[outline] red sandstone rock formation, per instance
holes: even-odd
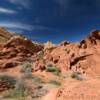
[[[53,63],[53,65],[61,69],[62,73],[65,72],[66,72],[70,70],[74,71],[78,71],[83,74],[92,75],[99,74],[100,72],[100,58],[99,60],[100,56],[100,31],[98,30],[95,31],[89,34],[89,36],[78,43],[70,43],[65,41],[63,42],[62,43],[51,50],[48,50],[48,49],[44,51],[43,57],[42,61],[41,59],[35,62],[39,64],[37,64],[37,68],[38,67],[39,67],[38,65],[41,65],[46,67],[48,63]],[[43,63],[44,61],[44,65]]]
[[[67,41],[65,41],[57,45],[55,45],[50,42],[49,42],[45,44],[40,44],[34,43],[31,41],[23,37],[19,36],[14,36],[8,41],[7,42],[0,45],[0,74],[5,73],[6,71],[7,74],[14,75],[17,77],[20,76],[20,67],[22,63],[22,62],[27,61],[30,59],[34,61],[34,62],[32,65],[32,74],[33,76],[36,74],[42,76],[46,81],[51,78],[58,79],[59,79],[61,83],[61,87],[52,89],[53,88],[49,88],[50,90],[46,96],[42,99],[40,100],[66,100],[67,97],[67,100],[78,100],[74,98],[80,98],[79,100],[92,100],[91,98],[91,97],[94,98],[93,100],[99,100],[100,92],[100,88],[99,83],[100,85],[100,80],[95,77],[100,76],[100,30],[96,30],[96,31],[90,33],[90,35],[84,39],[79,42],[71,43]],[[62,75],[61,77],[54,75],[53,74],[53,73],[47,71],[48,65],[50,68],[50,64],[51,65],[58,68],[60,70],[61,74],[61,75],[68,72],[68,71],[77,72],[81,73],[85,78],[86,79],[81,81],[68,78],[62,79]],[[0,91],[7,89],[9,84],[4,82],[0,82]]]

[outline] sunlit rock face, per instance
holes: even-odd
[[[0,42],[0,76],[5,74],[6,72],[7,76],[5,77],[8,77],[8,75],[18,78],[22,77],[22,84],[25,80],[25,85],[29,86],[28,87],[27,90],[29,97],[34,98],[32,99],[44,98],[40,100],[67,100],[65,99],[71,100],[74,98],[82,98],[79,100],[83,100],[83,95],[85,99],[86,100],[92,100],[86,98],[87,94],[88,94],[89,98],[93,96],[94,97],[92,94],[97,95],[95,100],[99,100],[98,99],[100,95],[100,88],[99,83],[100,85],[100,80],[97,79],[97,76],[100,76],[100,31],[98,30],[91,32],[87,37],[82,40],[81,41],[72,43],[68,41],[64,41],[59,44],[56,45],[49,41],[46,43],[41,44],[39,43],[34,42],[30,40],[25,37],[18,35],[7,32],[8,33],[10,37],[6,41]],[[11,89],[13,87],[9,84],[8,80],[0,80],[0,92]],[[55,87],[50,85],[53,84],[60,86],[59,87]],[[0,33],[6,32],[5,29],[0,29],[3,31]],[[10,80],[12,79],[10,76]],[[23,66],[24,63],[24,68]]]

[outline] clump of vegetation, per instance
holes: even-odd
[[[3,94],[3,98],[7,99],[5,98],[9,99],[20,100],[26,100],[27,94],[23,91],[18,90],[14,89],[6,91],[4,95]]]
[[[43,59],[44,53],[43,49],[42,52],[41,50],[38,54],[38,57],[41,59]]]
[[[0,81],[5,81],[9,83],[12,88],[15,86],[16,82],[16,81],[15,77],[14,77],[7,75],[0,75]]]
[[[27,94],[26,89],[27,89],[25,81],[22,76],[21,78],[17,79],[15,86],[15,88],[7,91],[4,93],[3,98],[11,99],[18,100],[26,100]]]
[[[32,70],[32,69],[31,65],[32,67],[31,63],[28,62],[24,62],[21,67],[21,72],[28,72],[26,71],[31,72]]]
[[[60,75],[61,72],[60,69],[55,66],[54,66],[51,64],[47,65],[46,71],[47,70],[49,72],[51,72],[56,75]]]
[[[57,86],[61,86],[61,83],[59,81],[55,80],[50,80],[49,83]]]
[[[42,77],[38,76],[34,75],[36,76],[33,76],[32,80],[36,83],[44,83],[44,79],[43,81]]]
[[[18,79],[15,86],[15,89],[21,91],[25,91],[26,90],[26,86],[25,79],[22,77]]]
[[[82,80],[83,79],[80,72],[74,71],[76,72],[72,72],[70,75],[71,78],[74,78],[78,80]]]
[[[70,49],[66,48],[63,50],[68,53],[70,53]]]
[[[32,63],[28,62],[24,62],[21,67],[21,71],[23,74],[23,78],[28,78],[26,79],[32,78]]]

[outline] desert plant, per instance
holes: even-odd
[[[7,99],[22,100],[26,100],[27,94],[25,92],[18,90],[14,89],[12,90],[6,91],[4,95],[3,96],[4,99],[8,98]]]
[[[21,67],[21,71],[23,74],[23,78],[32,78],[32,63],[28,62],[24,62],[26,63],[23,63]]]
[[[25,91],[26,90],[26,86],[25,79],[22,77],[20,77],[17,81],[15,87],[15,89],[21,91]]]
[[[72,72],[70,75],[71,78],[74,78],[78,80],[82,80],[83,79],[80,72],[74,71],[76,72]]]
[[[15,85],[15,88],[9,91],[8,90],[8,94],[7,92],[3,97],[8,99],[21,100],[28,100],[26,99],[27,97],[28,95],[29,97],[28,91],[29,93],[28,88],[29,88],[27,84],[28,84],[27,81],[28,80],[24,78],[23,75],[21,77],[17,79],[17,81]]]
[[[41,59],[43,59],[44,53],[43,49],[42,52],[41,50],[38,54],[38,57]]]
[[[33,76],[32,80],[36,83],[44,83],[44,79],[43,81],[42,77],[38,76],[34,75],[36,76]]]
[[[50,64],[46,66],[48,67],[45,69],[49,72],[51,72],[56,75],[60,75],[60,71],[61,73],[60,69],[55,66],[54,66]]]
[[[59,81],[55,80],[50,80],[49,83],[57,86],[60,86],[61,84]]]
[[[29,62],[24,62],[21,67],[21,72],[31,72],[32,70],[32,66],[31,68],[32,64]]]
[[[68,53],[70,52],[70,49],[66,48],[63,50]]]

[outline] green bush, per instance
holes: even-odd
[[[48,72],[51,72],[56,75],[60,75],[60,71],[61,73],[60,69],[55,66],[51,65],[48,65],[46,69]]]

